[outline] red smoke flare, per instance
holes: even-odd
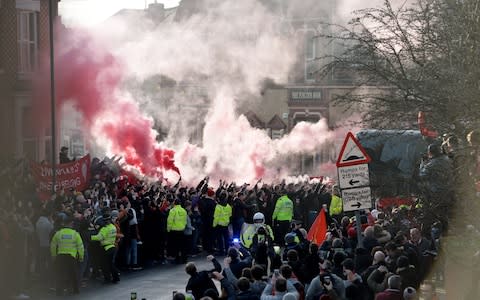
[[[254,153],[253,152],[250,156],[250,159],[254,167],[255,173],[255,178],[258,179],[262,178],[265,174],[265,168],[258,157],[258,154]]]
[[[98,43],[87,33],[62,27],[56,30],[55,56],[56,88],[56,107],[59,108],[70,100],[78,112],[82,114],[87,132],[92,136],[96,137],[105,135],[111,150],[116,155],[123,156],[127,164],[134,167],[146,175],[160,177],[166,169],[180,173],[174,162],[174,151],[169,149],[162,149],[156,140],[156,134],[152,129],[153,121],[142,114],[139,109],[138,104],[122,99],[118,94],[120,90],[120,85],[124,79],[124,68],[112,54]],[[35,84],[35,93],[37,100],[37,115],[49,116],[49,68],[47,64],[42,68]]]

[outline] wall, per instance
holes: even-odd
[[[49,38],[49,21],[48,6],[49,0],[2,0],[0,8],[0,110],[0,140],[5,141],[2,145],[0,152],[0,158],[9,158],[15,155],[19,156],[23,155],[23,139],[24,127],[28,126],[30,121],[24,113],[24,108],[31,106],[33,100],[32,95],[32,84],[35,74],[30,77],[19,78],[18,73],[17,12],[19,7],[27,9],[31,7],[40,8],[38,15],[38,63],[49,63],[44,59],[49,57],[40,55],[45,52],[48,56]],[[36,159],[43,159],[45,155],[45,137],[40,137],[39,142],[36,146],[36,157],[30,157]],[[58,12],[58,4],[54,3],[54,11]]]

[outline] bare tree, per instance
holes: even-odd
[[[355,12],[356,18],[352,19],[347,26],[332,25],[334,34],[323,35],[334,43],[339,43],[344,50],[340,53],[321,57],[326,63],[319,71],[324,76],[343,69],[354,75],[353,80],[357,89],[336,98],[335,103],[347,106],[354,104],[362,104],[365,108],[363,119],[368,125],[383,128],[391,127],[406,123],[415,124],[418,111],[426,112],[430,123],[440,132],[455,132],[464,136],[465,131],[477,125],[480,115],[480,2],[476,0],[419,0],[413,5],[403,5],[398,8],[393,8],[390,0],[385,0],[383,7],[359,10]],[[390,88],[378,90],[361,88],[374,85],[379,85]]]

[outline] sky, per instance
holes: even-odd
[[[70,26],[91,26],[100,23],[120,10],[125,8],[142,9],[147,5],[154,2],[154,0],[60,0],[59,12],[65,25]],[[180,0],[158,0],[157,3],[164,3],[166,8],[177,6]]]
[[[152,3],[156,0],[61,0],[59,8],[63,23],[68,26],[92,26],[100,23],[124,8],[142,9]],[[363,8],[367,6],[372,7],[382,4],[384,0],[323,0],[326,1],[336,1],[337,9],[340,16],[350,19],[352,10]],[[158,3],[163,3],[166,8],[178,6],[180,0],[157,0]],[[400,4],[405,2],[405,0],[392,0],[392,4]]]

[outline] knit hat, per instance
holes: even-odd
[[[208,188],[207,193],[207,194],[209,197],[213,197],[215,194],[214,190],[212,188]]]
[[[356,228],[352,227],[348,229],[347,234],[349,238],[355,238],[357,235]]]

